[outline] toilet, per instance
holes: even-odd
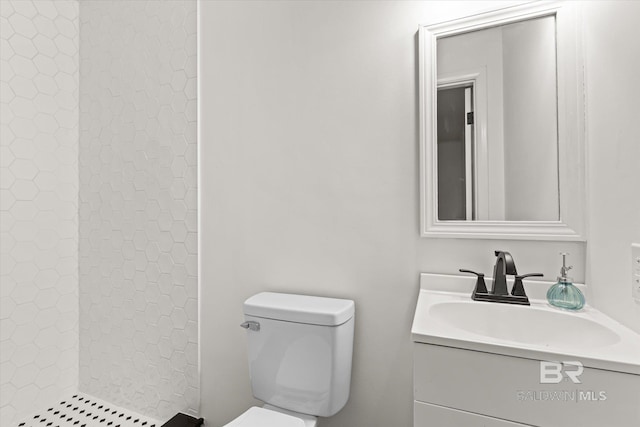
[[[317,417],[330,417],[342,409],[349,398],[353,343],[355,304],[352,300],[268,292],[263,292],[248,298],[244,304],[245,321],[241,326],[247,330],[249,369],[253,396],[266,404],[262,407],[252,407],[225,426],[228,427],[317,427]]]

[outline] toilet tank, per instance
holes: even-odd
[[[355,304],[352,300],[266,292],[248,298],[244,304],[245,320],[259,323],[259,330],[254,326],[247,330],[250,377],[254,397],[274,406],[305,414],[327,417],[333,415],[343,408],[349,398],[352,360]]]

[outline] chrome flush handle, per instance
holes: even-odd
[[[254,321],[247,321],[239,325],[243,328],[253,331],[260,331],[260,325],[258,322]]]

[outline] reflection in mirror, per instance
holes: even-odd
[[[503,221],[558,221],[560,217],[558,154],[558,115],[556,52],[556,17],[552,15],[438,38],[436,43],[437,67],[437,212],[439,221],[462,220]]]
[[[474,209],[473,196],[475,192],[472,187],[473,172],[471,168],[473,155],[473,139],[472,108],[472,100],[473,86],[469,85],[440,87],[438,91],[437,116],[438,164],[443,166],[438,168],[438,217],[442,220],[471,220],[477,216]]]

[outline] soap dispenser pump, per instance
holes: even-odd
[[[566,257],[569,253],[561,253],[563,259],[560,271],[560,277],[558,277],[558,282],[549,288],[546,296],[549,303],[553,306],[567,310],[578,310],[582,309],[585,303],[585,298],[581,291],[572,283],[572,279],[566,275],[573,266],[566,266]]]

